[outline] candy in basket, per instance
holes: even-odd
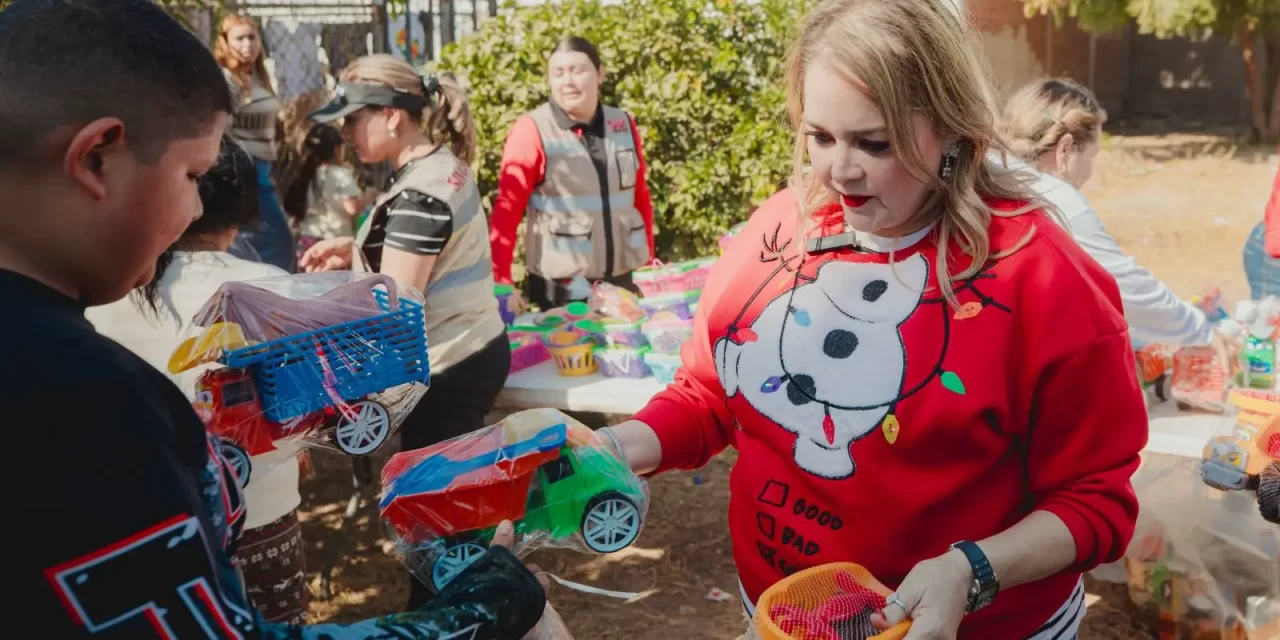
[[[427,448],[395,454],[383,470],[380,510],[407,568],[422,582],[438,590],[486,550],[500,521],[514,522],[516,538],[513,550],[519,555],[541,546],[571,548],[599,553],[614,553],[632,544],[639,535],[648,506],[648,486],[589,429],[555,409],[518,412],[495,425]]]
[[[871,624],[871,615],[883,609],[890,592],[863,567],[852,563],[829,563],[798,572],[777,583],[764,592],[757,602],[753,625],[761,640],[903,640],[910,626],[909,621],[900,623],[888,630],[879,631]]]
[[[191,321],[190,337],[173,352],[168,368],[184,380],[194,377],[194,406],[209,431],[220,438],[219,452],[236,471],[241,484],[248,484],[256,466],[259,474],[305,448],[323,445],[353,456],[369,454],[386,442],[425,392],[429,371],[421,298],[402,295],[390,277],[374,274],[339,272],[290,275],[223,284]]]

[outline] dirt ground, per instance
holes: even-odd
[[[1106,143],[1094,181],[1084,189],[1114,237],[1136,259],[1185,298],[1211,285],[1222,286],[1230,301],[1248,295],[1239,256],[1246,237],[1259,218],[1276,168],[1275,149],[1241,146],[1226,138],[1208,135],[1110,136]],[[652,507],[640,540],[626,551],[602,558],[571,551],[539,551],[529,561],[563,578],[602,588],[631,592],[657,591],[632,603],[554,586],[550,598],[578,640],[733,640],[743,632],[744,622],[725,525],[728,471],[734,458],[730,451],[696,473],[669,473],[652,481]],[[351,487],[350,463],[344,458],[317,452],[315,476],[303,483],[305,532],[313,598],[310,608],[311,621],[352,621],[401,609],[407,597],[407,574],[391,554],[374,505],[367,506],[340,530]],[[1156,638],[1152,623],[1130,604],[1124,586],[1089,580],[1089,610],[1081,636],[1084,640]],[[322,600],[320,572],[325,563],[332,563],[332,597]],[[719,603],[707,597],[714,587],[733,596]]]

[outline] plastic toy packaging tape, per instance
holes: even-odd
[[[395,454],[383,469],[380,511],[405,565],[422,582],[438,590],[487,549],[498,524],[507,519],[515,524],[514,552],[519,556],[541,546],[568,548],[604,554],[620,551],[638,538],[649,506],[648,486],[587,427],[554,409],[541,409],[516,413],[495,425],[426,448]]]
[[[1148,453],[1132,481],[1141,505],[1135,534],[1123,562],[1130,597],[1159,628],[1161,638],[1171,640],[1273,640],[1280,637],[1280,527],[1259,517],[1256,495],[1247,491],[1223,491],[1204,482],[1198,460]]]
[[[863,567],[852,563],[829,563],[798,572],[773,585],[758,600],[752,625],[756,636],[763,640],[903,640],[910,627],[910,621],[905,621],[887,630],[881,631],[872,626],[871,615],[883,609],[891,592]]]
[[[324,447],[354,456],[370,454],[386,442],[420,400],[430,379],[421,294],[398,290],[394,279],[379,274],[334,272],[290,275],[223,284],[190,321],[187,338],[172,353],[169,366],[209,431],[220,439],[219,452],[232,466],[243,485],[309,447]]]

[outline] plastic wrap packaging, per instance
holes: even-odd
[[[1202,482],[1198,460],[1149,453],[1132,481],[1141,505],[1135,535],[1124,560],[1131,600],[1157,621],[1161,640],[1274,640],[1280,637],[1280,528],[1259,518],[1255,495],[1242,491],[1219,491]]]
[[[1215,436],[1204,448],[1201,476],[1206,484],[1219,490],[1252,492],[1257,498],[1259,513],[1263,519],[1275,524],[1280,524],[1280,393],[1249,389],[1232,390],[1228,397],[1228,409]]]
[[[1231,360],[1219,349],[1212,346],[1189,346],[1180,348],[1174,353],[1171,371],[1170,392],[1180,409],[1196,409],[1216,413],[1224,410],[1226,394],[1232,375]]]
[[[770,587],[758,600],[752,625],[756,635],[762,640],[903,640],[910,627],[910,621],[905,621],[885,631],[876,630],[871,624],[871,615],[883,609],[891,592],[864,568],[854,563],[830,563],[795,573]]]
[[[598,553],[613,553],[630,545],[639,537],[649,504],[648,484],[636,475],[588,428],[553,408],[515,413],[496,425],[425,448],[394,455],[383,470],[380,511],[405,566],[424,583],[438,590],[486,550],[500,521],[509,520],[516,524],[513,551],[519,556],[539,547],[569,548]]]
[[[193,405],[208,430],[220,438],[219,452],[236,471],[242,485],[304,449],[320,446],[355,456],[370,454],[386,442],[420,400],[430,379],[421,294],[399,292],[393,279],[379,274],[333,272],[291,275],[223,284],[191,321],[188,337],[172,354],[168,369],[194,388]]]

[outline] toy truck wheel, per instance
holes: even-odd
[[[618,492],[608,491],[593,497],[584,512],[581,528],[581,532],[586,545],[593,551],[600,553],[612,553],[627,547],[635,541],[641,531],[642,517],[639,509],[633,500]]]
[[[217,446],[217,453],[223,459],[233,472],[241,489],[245,488],[249,482],[252,471],[252,466],[250,458],[246,451],[238,445],[226,439],[219,439]]]
[[[337,447],[348,455],[361,456],[372,452],[379,448],[388,438],[390,430],[390,417],[385,407],[375,401],[361,400],[349,404],[349,411],[340,413],[337,426],[332,437]]]
[[[1264,468],[1260,474],[1257,492],[1257,497],[1260,511],[1263,518],[1271,523],[1280,524],[1280,462],[1275,462]]]
[[[432,568],[432,583],[437,591],[441,590],[455,577],[477,560],[486,552],[486,548],[478,542],[464,542],[449,547],[435,559]]]

